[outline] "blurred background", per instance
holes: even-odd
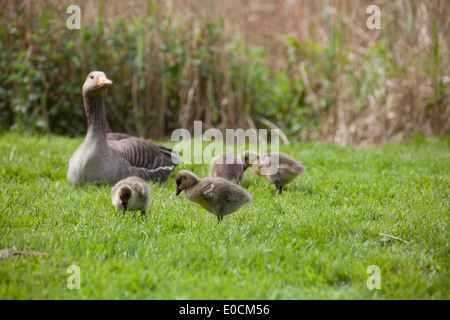
[[[279,128],[292,140],[321,140],[346,145],[356,145],[408,140],[416,132],[437,138],[450,132],[450,4],[449,0],[433,1],[387,0],[372,1],[260,0],[163,0],[141,1],[133,0],[111,1],[46,1],[0,0],[0,130],[78,136],[85,136],[86,126],[81,89],[88,72],[95,70],[103,70],[115,84],[108,90],[106,101],[107,118],[112,130],[155,139],[165,139],[176,128],[192,129],[194,120],[203,120],[203,128]],[[370,16],[365,10],[373,3],[381,8],[381,30],[369,30],[365,24]],[[65,11],[69,5],[78,5],[81,10],[81,29],[68,29],[65,24],[70,15]]]

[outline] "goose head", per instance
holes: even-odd
[[[132,195],[132,190],[127,186],[123,186],[119,189],[118,194],[119,198],[121,203],[123,207],[123,210],[126,211],[128,206],[128,203]]]
[[[257,164],[257,163],[259,160],[259,154],[251,150],[246,150],[243,154],[242,158],[244,159],[244,171],[249,167],[253,165],[253,164]]]
[[[106,92],[106,88],[110,86],[113,82],[107,78],[105,73],[100,71],[94,71],[89,73],[84,84],[82,89],[83,91],[83,96],[90,97],[99,97],[104,96]]]
[[[182,170],[177,173],[175,180],[177,185],[176,194],[177,196],[184,190],[198,183],[199,179],[196,175],[189,171],[185,170]]]

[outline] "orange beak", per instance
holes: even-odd
[[[108,85],[112,85],[113,83],[112,81],[105,77],[100,77],[99,76],[97,85],[100,86]]]

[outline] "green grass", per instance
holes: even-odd
[[[274,186],[246,170],[243,186],[253,195],[254,201],[235,214],[228,216],[218,225],[215,217],[197,205],[186,200],[184,194],[175,197],[174,173],[164,185],[152,184],[152,206],[143,220],[138,215],[115,213],[110,200],[110,186],[69,187],[66,178],[67,164],[72,153],[82,140],[50,136],[23,136],[9,133],[0,135],[0,249],[30,249],[47,254],[36,257],[16,257],[0,261],[0,299],[450,299],[449,251],[450,143],[449,138],[434,142],[419,137],[407,144],[390,144],[374,147],[355,148],[313,143],[300,143],[281,150],[300,160],[307,168],[306,173],[287,188],[281,196],[273,197]],[[71,265],[79,265],[81,273],[81,290],[69,290],[66,285],[68,277],[67,268]],[[372,265],[380,266],[381,289],[369,290],[366,285],[368,277],[367,268]],[[202,176],[208,173],[208,165],[182,165],[176,169],[187,168]]]

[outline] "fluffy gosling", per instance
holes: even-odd
[[[149,207],[151,198],[150,195],[151,190],[150,186],[147,182],[140,178],[135,176],[132,176],[119,181],[116,183],[112,189],[111,196],[113,205],[115,206],[116,210],[123,209],[123,212],[127,211],[141,211],[141,214],[144,215]]]
[[[175,180],[177,185],[176,192],[177,197],[184,189],[187,199],[199,204],[205,209],[211,213],[216,215],[219,223],[223,218],[223,216],[230,214],[240,209],[243,205],[252,201],[252,195],[237,185],[229,181],[222,178],[213,178],[211,177],[199,179],[196,175],[189,171],[185,170],[182,170],[177,173]]]
[[[246,150],[243,156],[245,169],[251,167],[254,173],[264,178],[275,185],[276,189],[275,193],[281,194],[283,187],[293,181],[307,169],[298,162],[298,161],[283,153],[279,152],[270,152],[262,155],[250,150]],[[262,174],[262,168],[268,169],[272,163],[271,161],[272,157],[278,157],[278,165],[274,162],[274,174]]]
[[[229,152],[225,152],[216,156],[212,161],[210,167],[210,177],[215,177],[222,178],[234,183],[239,183],[242,181],[245,167],[240,155],[233,153]]]

